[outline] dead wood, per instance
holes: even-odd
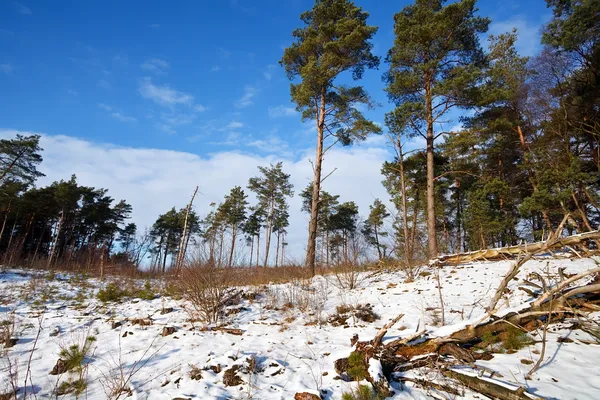
[[[514,389],[509,387],[504,383],[496,383],[491,380],[461,373],[454,370],[447,369],[449,370],[444,371],[444,375],[460,382],[467,387],[472,390],[485,395],[494,399],[505,400],[525,400],[542,399],[541,397],[528,393],[524,387],[515,387]]]
[[[441,391],[457,396],[462,397],[464,396],[464,392],[459,390],[456,388],[449,385],[441,384],[432,381],[421,379],[411,378],[405,377],[401,377],[396,379],[401,382],[411,382],[424,388],[432,388],[436,390]]]
[[[243,335],[243,330],[235,328],[219,327],[214,327],[210,330],[215,331],[222,331],[222,332],[230,334],[239,336]]]
[[[538,242],[493,249],[487,249],[469,252],[441,256],[431,261],[436,264],[457,264],[483,260],[489,261],[510,258],[517,256],[524,253],[532,253],[536,254],[542,251],[578,245],[587,241],[600,239],[600,230],[596,230],[554,240],[549,246],[546,241]]]

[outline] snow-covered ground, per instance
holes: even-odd
[[[446,326],[440,326],[440,301],[434,272],[426,267],[415,282],[403,284],[405,277],[400,271],[362,274],[358,288],[350,290],[340,287],[337,276],[317,277],[311,282],[294,282],[266,287],[244,287],[245,293],[259,293],[258,297],[230,306],[223,325],[243,330],[242,336],[203,329],[202,323],[190,322],[189,307],[181,300],[163,297],[152,300],[126,299],[119,303],[101,303],[94,295],[106,282],[59,274],[48,280],[48,273],[9,269],[0,274],[0,320],[9,320],[14,313],[16,346],[5,350],[1,359],[0,392],[10,389],[10,370],[18,369],[17,384],[22,388],[27,375],[28,392],[34,390],[37,398],[55,398],[54,391],[61,383],[76,378],[72,372],[56,375],[49,374],[55,365],[61,348],[84,341],[87,336],[95,337],[84,374],[88,388],[80,397],[92,400],[107,399],[110,385],[122,372],[135,399],[292,399],[297,392],[321,393],[323,398],[336,399],[356,385],[339,379],[334,369],[334,361],[351,353],[350,339],[357,333],[361,341],[371,339],[381,327],[399,314],[405,315],[387,334],[384,340],[406,337],[426,328],[431,336],[447,334],[481,317],[502,276],[509,270],[510,261],[476,263],[444,268],[440,274]],[[539,356],[541,342],[526,347],[513,354],[496,354],[490,361],[477,361],[477,365],[497,372],[494,379],[528,387],[530,392],[551,399],[600,399],[600,348],[585,332],[568,329],[573,324],[567,322],[552,327],[548,335],[546,357],[531,381],[524,378]],[[510,293],[501,301],[505,311],[529,300],[529,294],[517,288],[531,271],[554,275],[560,266],[569,274],[597,267],[594,259],[539,259],[528,262],[509,287]],[[380,318],[371,323],[349,318],[344,326],[323,322],[336,313],[336,306],[369,304]],[[393,383],[394,399],[448,398],[411,384]],[[224,386],[224,373],[234,365],[240,365],[237,375],[244,381],[238,386]],[[152,325],[132,324],[134,318],[151,319]],[[164,327],[174,327],[177,331],[166,336],[161,335]],[[201,379],[192,379],[189,373],[201,369]],[[257,367],[252,371],[247,367],[252,357]],[[467,391],[464,398],[482,398]],[[162,310],[170,307],[174,312],[162,314]],[[424,379],[435,379],[430,373],[425,373]],[[567,336],[571,341],[558,340]]]

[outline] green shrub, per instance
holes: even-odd
[[[77,370],[81,370],[86,357],[88,356],[92,346],[96,339],[94,336],[87,336],[82,344],[75,343],[67,347],[62,348],[59,354],[64,363],[66,371]]]
[[[106,287],[98,292],[97,297],[101,302],[120,301],[124,297],[126,293],[122,290],[116,282],[111,282],[106,285]]]
[[[351,392],[346,392],[342,394],[342,400],[379,400],[380,398],[372,389],[372,388],[366,385],[359,385],[358,389],[354,390]]]
[[[352,380],[359,381],[367,378],[368,372],[367,367],[364,361],[364,356],[359,352],[355,351],[350,354],[348,361],[348,368],[347,373]]]
[[[531,340],[527,334],[520,329],[510,326],[500,336],[503,348],[509,351],[515,351],[520,349],[531,343]]]
[[[144,300],[152,300],[157,297],[156,296],[155,292],[152,287],[150,283],[150,281],[146,281],[142,290],[137,291],[136,296]]]
[[[61,396],[72,393],[78,396],[84,392],[87,387],[87,382],[83,379],[70,380],[62,382],[58,387],[56,393],[59,396]]]

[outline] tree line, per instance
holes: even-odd
[[[313,182],[301,191],[302,211],[309,215],[306,265],[314,271],[317,265],[356,263],[369,257],[399,260],[409,265],[445,253],[508,245],[545,238],[566,217],[565,229],[572,233],[597,229],[600,218],[599,174],[600,168],[600,2],[588,0],[546,0],[554,16],[542,30],[542,52],[532,57],[521,56],[516,49],[517,31],[488,36],[486,48],[480,43],[491,21],[477,14],[476,0],[416,0],[393,15],[395,39],[384,60],[387,67],[382,76],[390,103],[383,128],[366,118],[363,111],[376,106],[364,87],[347,83],[360,80],[366,70],[379,67],[381,60],[371,52],[377,28],[368,24],[368,13],[348,0],[317,0],[313,8],[301,15],[302,27],[293,31],[294,43],[285,50],[280,62],[291,81],[290,94],[304,120],[316,123],[316,147]],[[250,179],[246,187],[236,186],[201,219],[191,207],[167,210],[145,233],[127,221],[132,211],[126,200],[116,201],[104,190],[79,185],[75,177],[37,189],[33,182],[42,175],[36,168],[42,160],[38,136],[18,137],[0,141],[0,205],[2,213],[0,248],[4,263],[19,261],[89,265],[110,261],[136,266],[144,262],[161,271],[179,266],[184,257],[198,257],[217,266],[245,265],[281,265],[286,263],[287,232],[290,214],[288,200],[295,192],[281,163],[259,168],[259,175]],[[376,199],[363,220],[354,201],[343,201],[323,189],[323,155],[335,145],[347,145],[384,132],[396,154],[382,165],[383,182],[390,199]],[[423,149],[413,149],[415,137],[426,143]],[[248,192],[253,192],[257,204],[249,205]]]
[[[392,109],[385,116],[386,133],[395,150],[395,158],[383,164],[384,183],[393,204],[390,255],[411,264],[417,260],[436,257],[440,252],[452,252],[512,244],[522,240],[536,240],[555,230],[563,218],[567,217],[567,231],[579,232],[596,229],[600,220],[598,173],[600,169],[600,2],[589,0],[545,0],[554,17],[543,29],[541,53],[533,57],[520,56],[516,49],[517,31],[489,36],[487,50],[479,43],[491,23],[490,19],[477,15],[476,0],[416,0],[394,15],[394,43],[384,59],[387,69],[382,76]],[[325,215],[330,199],[321,189],[323,155],[336,144],[347,145],[382,132],[382,128],[366,118],[362,111],[374,106],[364,87],[346,83],[360,80],[365,70],[379,67],[380,59],[372,53],[372,40],[378,28],[367,23],[369,14],[349,0],[317,0],[313,8],[300,16],[303,26],[293,31],[294,43],[286,49],[280,62],[291,81],[290,95],[303,119],[314,121],[318,127],[306,262],[314,271],[321,213]],[[408,151],[409,142],[417,137],[425,142],[425,149]],[[450,130],[448,119],[458,120],[459,127]],[[378,256],[383,257],[388,249],[377,244]],[[378,243],[382,232],[374,230],[374,240]]]

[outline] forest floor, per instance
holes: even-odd
[[[297,392],[319,393],[323,399],[340,399],[343,392],[351,392],[358,384],[340,379],[334,368],[334,362],[352,352],[351,339],[355,334],[362,340],[371,340],[380,328],[399,314],[405,315],[385,336],[385,341],[409,336],[425,328],[430,337],[446,335],[480,319],[500,280],[508,271],[511,261],[475,263],[443,268],[439,271],[444,309],[442,317],[435,270],[423,266],[415,282],[407,283],[401,270],[318,276],[312,280],[257,287],[242,287],[244,295],[227,307],[222,326],[242,330],[229,332],[208,329],[198,322],[191,322],[190,305],[164,294],[151,300],[130,298],[104,303],[96,298],[98,290],[110,282],[75,275],[5,268],[0,274],[0,319],[8,336],[17,340],[13,347],[3,349],[1,361],[0,392],[9,393],[12,383],[27,399],[33,392],[38,399],[57,398],[56,393],[81,388],[79,398],[97,400],[118,397],[114,388],[125,383],[128,392],[119,393],[121,399],[293,399]],[[483,374],[492,371],[497,381],[526,387],[529,392],[548,399],[600,399],[600,346],[594,337],[574,328],[573,321],[567,320],[550,326],[544,359],[530,381],[524,378],[539,357],[542,345],[540,332],[529,333],[532,344],[508,351],[496,343],[493,358],[487,361],[478,361],[471,367]],[[502,314],[516,310],[532,298],[518,287],[533,271],[552,278],[562,266],[570,274],[597,267],[597,259],[538,259],[525,264],[503,300]],[[452,398],[448,394],[399,380],[391,383],[394,399]],[[50,375],[62,352],[75,344],[83,345],[90,336],[89,351],[72,371]],[[422,368],[406,372],[406,377],[435,381],[442,378],[434,369]],[[157,281],[136,282],[148,292],[168,292],[164,283]],[[482,399],[482,395],[460,388],[466,399]],[[587,316],[600,321],[600,311]],[[356,288],[348,289],[349,280],[356,281]],[[58,398],[75,398],[72,392]],[[77,386],[79,378],[87,384]],[[114,278],[123,286],[123,278]]]

